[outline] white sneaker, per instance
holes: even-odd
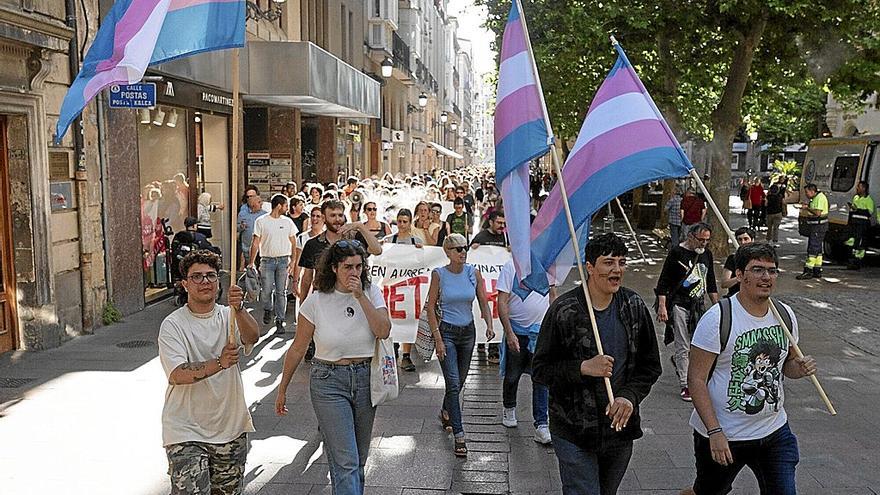
[[[535,438],[534,436],[535,442],[546,445],[551,443],[551,435],[549,430],[549,426],[545,425],[541,425],[536,428]]]
[[[512,428],[517,426],[518,422],[516,416],[516,412],[515,408],[504,408],[502,416],[502,423],[505,427]]]

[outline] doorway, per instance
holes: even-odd
[[[16,341],[17,329],[15,277],[13,262],[11,216],[8,208],[0,208],[0,353],[16,349]],[[0,116],[0,205],[9,205],[9,183],[7,137],[7,124],[5,116]]]

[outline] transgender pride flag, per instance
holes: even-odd
[[[101,90],[113,84],[133,84],[141,80],[148,66],[201,52],[243,46],[245,39],[245,0],[116,0],[101,25],[93,43],[84,59],[82,68],[65,96],[56,127],[55,144],[59,143],[73,120],[77,117],[88,102]]]
[[[496,179],[500,185],[512,254],[517,273],[528,275],[531,271],[529,228],[530,221],[529,170],[530,161],[547,153],[552,143],[552,133],[528,37],[528,33],[519,0],[515,0],[512,4],[503,37],[494,124],[495,143]]]
[[[564,166],[562,175],[568,194],[575,227],[582,233],[589,228],[590,219],[596,211],[619,195],[654,180],[687,176],[693,167],[619,45],[614,43],[619,57],[594,98],[574,146]],[[570,257],[573,253],[560,190],[557,184],[539,212],[531,228],[533,264],[537,262],[549,273],[553,273],[562,254]],[[532,290],[546,292],[540,279],[523,281]]]

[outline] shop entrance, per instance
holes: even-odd
[[[5,352],[15,349],[17,329],[15,277],[12,250],[12,229],[9,208],[0,208],[0,352]],[[9,205],[8,152],[6,139],[7,135],[6,117],[0,116],[0,205]]]

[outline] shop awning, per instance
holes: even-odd
[[[464,158],[461,154],[457,153],[434,142],[430,141],[429,145],[435,149],[440,153],[449,157],[460,160]]]
[[[242,79],[243,101],[250,103],[295,107],[308,114],[347,118],[380,118],[380,83],[374,79],[310,42],[268,42],[252,41],[247,44],[247,57],[242,66]]]

